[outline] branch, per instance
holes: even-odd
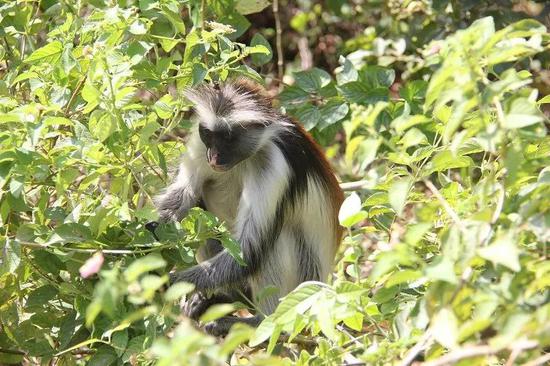
[[[465,229],[464,225],[458,215],[453,209],[450,205],[441,194],[438,189],[434,186],[432,182],[428,180],[423,180],[424,183],[435,197],[439,200],[441,204],[447,213],[462,231],[466,230]]]
[[[535,359],[524,364],[523,366],[538,366],[546,364],[548,364],[549,361],[550,363],[550,353],[547,353]]]
[[[400,366],[408,366],[414,361],[418,354],[422,352],[430,346],[433,340],[433,336],[429,328],[417,343],[417,344],[410,349],[403,360],[400,364]],[[456,297],[464,285],[469,279],[473,273],[472,267],[467,267],[463,272],[460,279],[459,283],[448,302],[450,305],[456,298]]]
[[[0,349],[0,353],[8,354],[21,355],[26,355],[26,353],[22,351],[18,350],[5,349],[1,348]]]
[[[493,355],[503,350],[503,348],[499,348],[487,345],[476,346],[458,349],[450,352],[435,360],[423,363],[422,366],[440,366],[451,365],[461,360],[481,356]],[[534,348],[538,346],[538,342],[530,340],[516,342],[516,344],[507,348],[513,352],[520,352]]]
[[[284,74],[283,52],[282,43],[282,31],[279,10],[279,5],[278,0],[274,0],[272,8],[274,13],[276,33],[276,44],[277,54],[278,78],[282,81]]]
[[[345,191],[352,191],[361,189],[368,184],[368,180],[359,180],[361,181],[347,182],[340,183],[340,188]]]
[[[82,89],[87,77],[87,75],[85,75],[79,82],[75,88],[67,104],[66,104],[64,113],[66,117],[67,116],[69,115],[70,109],[73,103],[81,89]]]
[[[421,352],[427,348],[432,341],[432,335],[429,329],[428,329],[417,343],[417,344],[412,347],[406,355],[400,364],[400,366],[407,366],[411,364]]]

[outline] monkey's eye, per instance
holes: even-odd
[[[263,123],[257,122],[253,122],[246,124],[246,129],[254,130],[261,129],[266,127]]]
[[[202,126],[199,126],[199,135],[202,141],[206,143],[207,142],[210,140],[212,133],[212,131],[211,131],[206,128]]]

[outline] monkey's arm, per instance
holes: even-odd
[[[273,241],[280,228],[275,217],[276,209],[268,216],[264,210],[262,219],[266,222],[258,222],[258,207],[240,210],[239,216],[247,217],[243,223],[239,240],[241,250],[246,266],[241,266],[225,249],[210,259],[184,271],[173,273],[170,278],[172,283],[181,281],[193,283],[197,291],[207,291],[222,287],[238,286],[244,282],[247,277],[258,271],[273,245]]]
[[[289,168],[279,150],[275,148],[269,154],[270,160],[268,165],[245,177],[236,220],[236,229],[237,237],[246,266],[242,266],[225,250],[208,260],[187,270],[172,274],[171,282],[185,281],[195,284],[197,290],[201,291],[230,286],[238,286],[248,277],[254,274],[259,270],[271,251],[282,226],[282,213],[280,209],[283,195],[288,186],[289,176]]]
[[[158,212],[159,216],[161,222],[174,221],[181,221],[188,211],[198,203],[201,195],[202,185],[205,179],[202,169],[193,166],[193,160],[188,157],[184,157],[180,165],[177,177],[164,191],[164,192],[155,198],[154,202]]]

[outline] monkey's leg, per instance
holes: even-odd
[[[209,322],[204,325],[205,332],[214,336],[225,336],[229,331],[232,325],[236,323],[244,323],[249,325],[253,327],[257,327],[261,322],[264,316],[258,315],[252,317],[244,318],[233,316],[226,316],[221,318],[214,321]]]

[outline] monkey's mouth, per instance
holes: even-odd
[[[224,172],[230,169],[231,167],[231,166],[227,164],[223,165],[215,164],[210,164],[210,166],[214,171],[219,172]]]

